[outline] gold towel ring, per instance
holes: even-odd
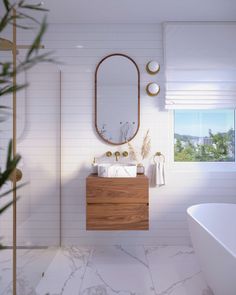
[[[165,156],[160,152],[156,152],[154,156],[153,155],[153,160],[155,164],[157,164],[156,159],[157,156],[159,159],[158,163],[159,162],[160,162],[161,159],[164,163],[165,161]]]

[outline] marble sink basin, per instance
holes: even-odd
[[[109,177],[111,178],[118,177],[122,178],[135,177],[137,176],[137,166],[134,164],[99,164],[98,167],[98,176],[101,177]]]

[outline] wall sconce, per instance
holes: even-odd
[[[160,87],[157,83],[151,82],[153,83],[149,83],[146,87],[146,91],[149,96],[157,96],[160,91]]]
[[[146,66],[146,70],[149,74],[154,75],[158,73],[160,69],[160,66],[158,62],[154,61],[149,61],[151,62],[148,62]]]

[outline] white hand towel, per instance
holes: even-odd
[[[165,175],[164,166],[164,162],[158,162],[157,164],[158,168],[157,170],[156,179],[157,185],[161,186],[165,185]]]
[[[157,186],[161,186],[165,185],[165,175],[164,166],[164,162],[158,162],[153,165],[152,174],[152,178],[151,185],[155,187]]]

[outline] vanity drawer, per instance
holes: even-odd
[[[87,204],[87,215],[86,226],[87,230],[149,230],[149,208],[148,204],[129,204]]]
[[[87,203],[91,204],[102,203],[120,203],[125,204],[130,203],[134,204],[135,203],[139,203],[148,204],[148,178],[145,176],[138,176],[134,178],[103,178],[91,175],[87,178],[86,183],[86,187]]]

